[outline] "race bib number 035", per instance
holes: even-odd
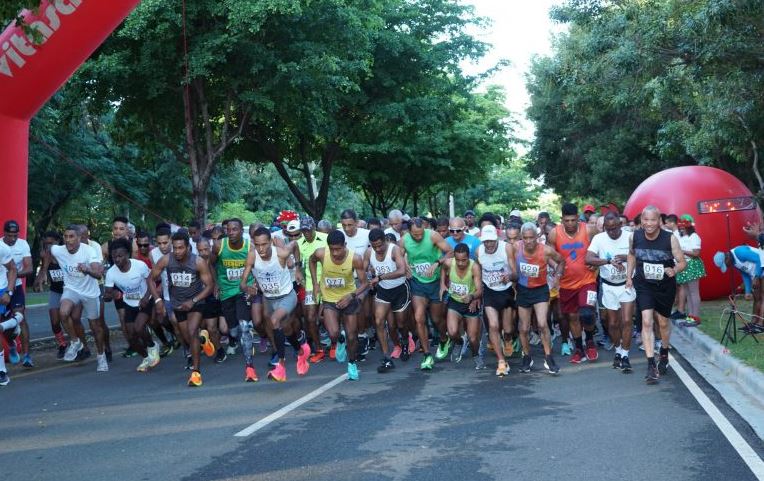
[[[643,270],[644,276],[646,280],[663,280],[665,267],[661,264],[643,263]]]
[[[519,269],[521,274],[529,278],[535,278],[539,277],[540,269],[538,265],[533,264],[529,264],[521,262],[519,265]]]

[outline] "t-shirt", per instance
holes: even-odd
[[[701,247],[701,239],[697,233],[693,233],[688,236],[683,236],[679,237],[680,248],[684,251],[690,251],[698,249],[698,251]]]
[[[65,245],[58,246],[58,245],[51,246],[51,254],[56,260],[63,272],[64,276],[64,289],[73,291],[85,297],[96,298],[100,296],[100,291],[97,280],[91,276],[78,270],[78,265],[82,263],[89,265],[93,263],[101,263],[102,256],[92,248],[86,244],[80,243],[76,253],[70,253],[67,249]]]
[[[91,247],[95,252],[98,258],[98,262],[103,263],[104,263],[104,259],[101,245],[97,242],[89,238],[88,243],[89,247]]]
[[[350,237],[343,231],[343,233],[345,236],[347,247],[353,251],[357,255],[363,257],[367,248],[370,247],[369,238],[369,230],[364,228],[357,228],[356,236]]]
[[[391,234],[395,236],[396,242],[400,240],[401,236],[396,230],[391,227],[389,227],[384,230],[384,234]]]
[[[627,255],[629,251],[631,233],[622,230],[620,237],[614,241],[606,232],[599,233],[594,236],[587,250],[594,253],[601,259],[606,260],[610,260],[619,255]],[[623,265],[623,270],[619,270],[614,266],[610,264],[606,264],[599,267],[599,274],[603,280],[611,283],[620,284],[624,283],[626,279],[626,263],[624,260]]]
[[[6,244],[3,236],[0,240],[10,251],[18,272],[21,271],[23,267],[23,259],[26,257],[31,257],[31,252],[30,247],[26,240],[22,239],[17,239],[15,243],[11,246]],[[19,286],[22,285],[22,280],[17,277],[15,286]]]
[[[0,289],[6,289],[8,286],[8,269],[4,266],[13,260],[11,252],[7,245],[4,243],[0,243]]]
[[[476,259],[477,253],[478,248],[481,244],[480,240],[476,237],[469,234],[465,234],[464,238],[460,241],[457,242],[452,236],[446,237],[446,242],[453,248],[460,243],[465,243],[469,248],[470,258],[474,260]]]
[[[147,285],[146,280],[149,275],[149,269],[145,262],[134,259],[130,259],[130,267],[128,272],[123,272],[115,265],[109,268],[105,277],[105,287],[115,287],[123,292],[123,301],[128,305],[134,307],[138,307],[140,302],[147,290]]]
[[[163,297],[165,301],[169,302],[170,299],[169,294],[169,286],[167,273],[166,269],[161,272],[162,291]],[[150,256],[152,261],[155,266],[164,255],[157,246],[150,251]],[[172,250],[169,251],[172,252]]]

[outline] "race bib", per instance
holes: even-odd
[[[176,287],[190,287],[193,281],[194,274],[190,273],[176,272],[175,273],[171,273],[170,278],[172,285]]]
[[[313,293],[311,292],[306,292],[305,295],[304,301],[304,305],[308,306],[316,304],[314,300]]]
[[[244,267],[239,267],[241,268],[227,268],[226,271],[226,277],[228,281],[233,281],[240,280],[242,277],[244,271]]]
[[[467,285],[459,283],[451,282],[449,288],[449,292],[455,296],[462,297],[466,297],[469,293],[469,289]]]
[[[425,277],[432,264],[430,263],[418,263],[420,264],[415,264],[413,267],[415,273],[420,276]]]
[[[505,285],[502,280],[503,275],[503,271],[485,271],[484,269],[483,274],[485,284],[489,287],[497,287]]]
[[[334,289],[341,289],[345,287],[345,279],[343,278],[325,278],[325,285],[327,288]]]
[[[587,291],[587,305],[592,306],[596,306],[597,302],[597,292],[595,291]]]
[[[132,291],[128,291],[123,293],[123,298],[127,300],[139,300],[143,297],[142,296],[140,292],[136,290]]]
[[[533,264],[529,264],[521,262],[519,266],[520,274],[525,276],[529,278],[538,278],[540,271],[540,266]]]
[[[607,266],[609,274],[609,278],[610,282],[617,283],[623,283],[626,279],[626,269],[619,270],[614,266]]]
[[[64,278],[64,275],[63,270],[59,269],[55,270],[49,270],[50,277],[53,282],[62,282]]]
[[[665,269],[663,265],[659,264],[643,263],[643,270],[644,276],[646,280],[656,280],[661,281],[664,277]]]
[[[265,282],[261,283],[258,283],[262,292],[266,295],[277,295],[280,290],[280,286],[278,282]]]
[[[375,267],[375,271],[377,275],[377,276],[381,276],[383,274],[389,273],[393,271],[386,265],[380,265]]]

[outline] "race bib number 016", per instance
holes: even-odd
[[[538,278],[540,271],[540,266],[533,264],[529,264],[521,262],[519,265],[520,274],[525,276],[529,278]]]
[[[643,270],[644,276],[646,280],[662,280],[664,277],[665,269],[662,264],[643,263]]]
[[[340,289],[345,287],[345,279],[343,278],[325,278],[325,283],[326,287],[332,289],[332,288],[336,289]]]

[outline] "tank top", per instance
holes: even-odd
[[[675,278],[665,276],[665,268],[674,267],[675,263],[671,247],[672,233],[661,229],[656,239],[652,240],[648,240],[643,229],[639,229],[634,232],[632,244],[636,260],[634,279],[652,284],[670,283],[675,282]]]
[[[345,259],[339,264],[335,264],[331,257],[329,250],[325,249],[322,274],[320,282],[320,288],[323,299],[328,302],[336,303],[347,295],[355,292],[355,287],[353,263],[354,251],[347,248],[347,254]]]
[[[51,255],[51,260],[48,267],[48,276],[50,284],[50,291],[61,294],[63,293],[64,283],[64,273],[59,264],[55,260]]]
[[[425,229],[422,240],[418,243],[413,239],[410,233],[404,236],[404,245],[408,257],[408,261],[414,278],[424,284],[435,282],[440,278],[440,266],[437,267],[431,277],[426,277],[425,274],[432,264],[437,262],[440,258],[442,254],[439,248],[432,243],[431,238],[431,230]]]
[[[315,232],[315,239],[311,242],[307,241],[304,235],[297,241],[300,252],[301,259],[303,267],[303,272],[306,291],[312,291],[313,284],[311,275],[309,269],[309,258],[318,248],[327,247],[326,240],[326,234],[319,232]],[[322,265],[319,261],[316,266],[316,274],[318,279],[321,279]]]
[[[545,258],[544,251],[545,245],[538,243],[536,249],[532,255],[528,256],[525,251],[523,241],[517,241],[515,246],[517,251],[516,262],[516,267],[518,275],[518,284],[527,288],[535,288],[547,285],[547,262]]]
[[[250,239],[243,239],[243,246],[238,249],[234,249],[230,246],[228,237],[222,239],[216,262],[216,272],[217,282],[220,292],[220,299],[224,300],[240,294],[240,282],[245,266],[250,247]],[[247,279],[248,285],[252,280],[252,274]]]
[[[477,253],[478,261],[482,268],[482,282],[488,288],[494,291],[504,291],[510,288],[512,284],[511,282],[503,283],[501,278],[509,272],[508,265],[508,260],[506,252],[506,243],[503,241],[498,241],[497,250],[491,254],[487,254],[484,243],[480,245]]]
[[[256,249],[255,251],[256,261],[254,265],[254,276],[263,295],[267,298],[273,298],[282,297],[288,294],[293,290],[293,286],[290,271],[287,267],[283,267],[278,257],[277,248],[272,245],[270,258],[267,260],[262,259]]]
[[[170,300],[173,308],[176,308],[183,303],[194,298],[204,289],[204,285],[200,279],[196,265],[197,255],[189,253],[185,262],[181,263],[171,253],[168,257],[169,261],[166,269],[168,274]]]
[[[389,243],[384,259],[381,261],[377,260],[376,253],[372,250],[370,257],[370,263],[378,277],[384,274],[388,274],[397,270],[396,264],[392,257],[392,254],[395,244]],[[405,283],[405,276],[393,279],[385,279],[380,281],[378,285],[384,289],[393,289]]]
[[[449,294],[451,299],[461,303],[466,303],[468,296],[473,295],[476,291],[476,287],[472,273],[472,268],[474,264],[474,261],[470,259],[468,267],[464,276],[460,278],[457,268],[455,259],[452,259],[449,274]]]
[[[580,222],[576,233],[572,238],[566,233],[563,225],[556,226],[555,250],[562,255],[565,261],[565,269],[563,277],[560,280],[560,288],[572,290],[578,289],[586,285],[596,283],[596,272],[590,270],[585,263],[585,258],[590,242],[587,231],[587,224]]]

